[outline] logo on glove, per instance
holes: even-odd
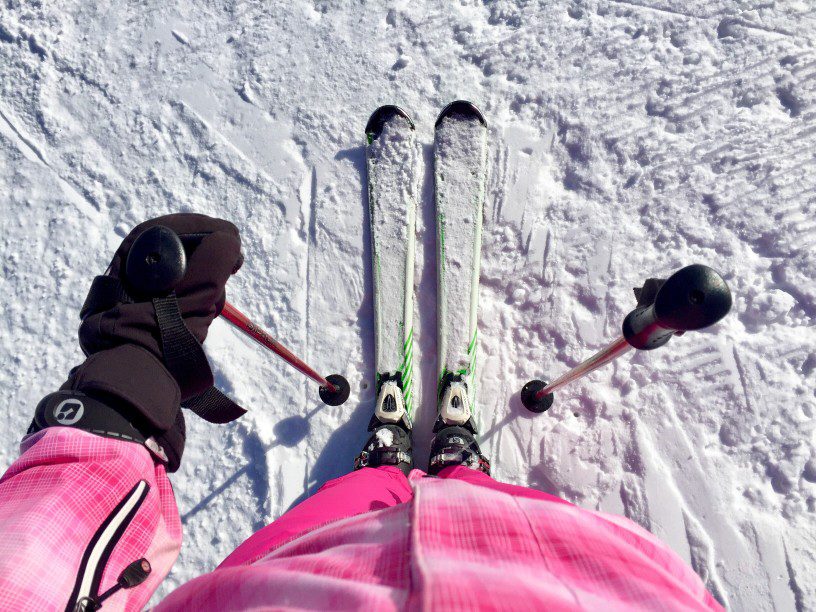
[[[82,417],[84,413],[84,405],[79,399],[72,398],[65,400],[58,404],[53,413],[54,417],[59,424],[69,426],[78,422]]]

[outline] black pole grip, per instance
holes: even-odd
[[[681,269],[663,282],[655,294],[653,303],[646,305],[640,305],[625,318],[622,329],[626,341],[635,348],[641,350],[651,350],[664,345],[674,334],[708,327],[723,318],[730,310],[732,303],[731,292],[723,279],[714,269],[698,264],[694,264]],[[647,289],[648,280],[642,291]]]
[[[139,295],[146,297],[158,297],[168,295],[182,279],[186,271],[186,254],[181,239],[172,229],[159,225],[147,229],[136,238],[128,252],[125,268],[125,280],[128,286]]]

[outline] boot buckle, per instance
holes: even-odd
[[[360,469],[369,465],[369,453],[364,450],[355,458],[354,469],[356,470]]]

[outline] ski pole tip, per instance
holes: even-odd
[[[540,391],[544,389],[547,385],[546,381],[536,380],[531,380],[525,384],[520,393],[522,403],[529,411],[537,413],[542,413],[546,411],[551,407],[554,400],[554,393],[549,393],[539,397]]]
[[[333,374],[326,377],[326,381],[333,387],[325,386],[319,387],[319,396],[324,403],[331,406],[337,406],[346,402],[350,394],[350,386],[348,382],[342,375],[337,374]]]

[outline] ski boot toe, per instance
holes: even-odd
[[[386,465],[397,467],[407,476],[413,468],[412,447],[411,433],[403,427],[397,424],[381,424],[370,428],[372,434],[355,460],[354,470],[358,470],[364,467],[378,467]]]
[[[446,467],[459,465],[480,471],[488,475],[490,474],[490,462],[482,453],[473,432],[463,426],[451,426],[440,429],[432,440],[428,474],[436,475]]]

